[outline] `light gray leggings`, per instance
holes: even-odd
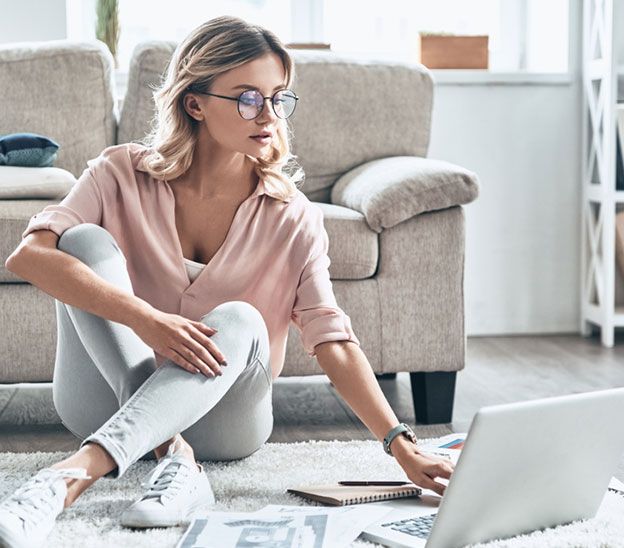
[[[222,367],[223,376],[207,377],[200,373],[192,374],[169,360],[157,367],[154,351],[130,328],[56,300],[57,326],[57,345],[53,384],[54,405],[64,425],[85,443],[96,442],[109,452],[118,467],[106,476],[120,478],[129,466],[178,433],[192,446],[198,460],[230,460],[243,458],[258,450],[269,437],[273,429],[272,384],[268,331],[261,314],[252,304],[242,301],[225,301],[203,316],[200,321],[219,330],[211,338],[226,357],[228,365]],[[86,222],[67,229],[59,239],[57,247],[82,261],[103,279],[133,294],[125,258],[113,236],[105,228]]]

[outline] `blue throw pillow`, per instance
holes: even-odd
[[[51,167],[56,159],[60,145],[54,141],[44,136],[32,133],[14,133],[0,136],[0,165],[31,167]]]

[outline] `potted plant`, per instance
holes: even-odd
[[[117,50],[120,31],[118,17],[118,0],[98,0],[96,7],[97,18],[96,27],[96,38],[107,45],[113,57],[115,68],[118,68]]]
[[[487,69],[489,65],[488,50],[489,35],[459,35],[447,32],[437,32],[421,31],[419,35],[420,39],[420,62],[428,68],[459,69]]]

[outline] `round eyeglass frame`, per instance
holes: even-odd
[[[240,95],[235,97],[222,95],[209,92],[202,92],[196,91],[189,87],[189,91],[193,93],[197,93],[201,95],[207,95],[232,100],[237,102],[237,111],[242,118],[246,120],[252,120],[258,117],[263,112],[265,103],[267,99],[271,99],[271,104],[275,115],[282,119],[287,119],[295,112],[297,103],[299,98],[294,91],[288,88],[282,88],[278,90],[271,96],[262,97],[258,89],[247,89],[242,91]],[[253,118],[245,118],[241,111],[241,96],[250,91],[256,91],[263,99],[262,107]],[[286,118],[279,115],[275,106],[275,98],[277,94],[284,91],[288,91],[292,93],[292,98],[295,99],[295,105],[291,113]]]

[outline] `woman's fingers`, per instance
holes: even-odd
[[[426,489],[430,489],[436,493],[441,496],[444,494],[444,490],[446,486],[439,482],[434,480],[433,478],[424,472],[416,478],[416,481],[412,480],[417,485]]]
[[[441,496],[444,494],[445,488],[446,486],[440,483],[433,480],[432,478],[425,474],[423,474],[422,478],[417,484],[425,488],[432,490]]]
[[[198,329],[200,331],[208,336],[211,336],[218,332],[218,330],[212,327],[208,326],[203,323],[199,321],[191,321],[192,325]]]
[[[430,467],[432,468],[427,470],[427,474],[433,477],[440,477],[450,479],[453,469],[451,463],[440,462]]]
[[[210,338],[217,330],[202,323],[179,317],[169,326],[170,331],[167,335],[166,350],[162,354],[184,369],[192,373],[200,372],[209,377],[213,377],[222,375],[221,365],[226,365],[224,355]]]
[[[168,347],[167,350],[163,351],[162,354],[182,368],[186,370],[191,373],[195,374],[201,371],[185,359],[179,355],[176,351]]]
[[[440,460],[426,464],[421,468],[420,473],[415,480],[414,483],[422,487],[433,491],[442,496],[445,492],[447,480],[450,478],[454,470],[454,467],[451,461]],[[443,479],[440,481],[435,481],[437,477]]]
[[[182,343],[182,347],[177,351],[181,354],[189,361],[199,368],[203,370],[203,368],[208,368],[216,373],[216,374],[221,375],[222,373],[221,369],[214,357],[205,347],[200,344],[189,335],[185,335]]]
[[[204,347],[210,350],[211,355],[222,365],[225,365],[225,356],[218,348],[212,339],[208,338],[212,335],[205,330],[211,330],[216,333],[217,331],[199,322],[192,322],[196,330],[190,329],[190,335]]]

